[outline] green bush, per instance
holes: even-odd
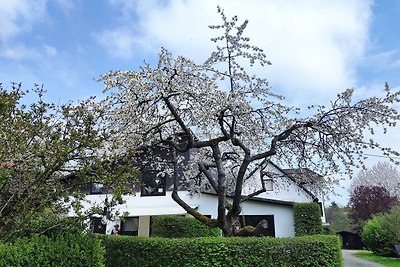
[[[389,256],[394,253],[394,249],[393,245],[391,241],[390,233],[387,228],[383,228],[379,222],[377,216],[375,218],[368,220],[363,229],[362,234],[362,240],[369,250],[378,255],[385,256]]]
[[[50,237],[55,237],[61,235],[80,234],[84,232],[88,224],[84,222],[84,218],[74,217],[63,217],[62,215],[55,213],[43,213],[45,214],[40,214],[32,218],[25,224],[23,228],[19,229],[16,233],[16,237],[30,237],[34,235],[44,235]]]
[[[102,236],[106,251],[106,266],[141,266],[145,267],[162,266],[205,266],[261,266],[266,267],[271,266],[278,267],[283,266],[292,267],[313,266],[336,267],[341,266],[341,254],[339,238],[335,236],[319,235],[292,238],[252,237],[246,238],[234,237],[228,238],[220,237],[182,238],[176,239],[152,237],[148,238],[141,237],[117,236],[106,235]]]
[[[158,216],[152,217],[151,236],[157,237],[178,238],[217,236],[221,235],[219,228],[212,228],[205,225],[195,219],[190,217],[178,216],[166,216]]]
[[[391,209],[390,212],[386,213],[387,214],[382,215],[382,219],[380,221],[382,227],[387,229],[390,233],[391,238],[392,236],[393,243],[399,244],[400,242],[400,205],[398,205]]]
[[[12,243],[0,243],[0,267],[13,266],[13,267],[38,266],[55,266],[59,267],[66,266],[95,266],[99,267],[104,266],[104,257],[105,251],[101,241],[92,236],[84,235],[68,235],[64,236],[59,236],[55,238],[51,238],[44,236],[33,236],[31,239],[23,238],[18,239]]]
[[[396,206],[389,212],[385,214],[375,216],[371,219],[367,221],[363,228],[362,235],[362,240],[365,245],[374,253],[378,255],[385,256],[391,256],[395,255],[394,245],[400,243],[400,206]]]
[[[293,208],[294,212],[294,220],[295,232],[296,236],[308,235],[317,234],[323,234],[323,229],[321,215],[320,207],[318,203],[295,203]]]

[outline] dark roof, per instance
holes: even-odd
[[[278,166],[272,162],[268,160],[269,164],[271,164],[280,171],[288,178],[294,182],[302,189],[314,199],[316,196],[308,189],[304,186],[306,184],[302,183],[296,179],[295,178],[293,174],[289,171],[288,170],[297,170],[295,169],[286,169],[286,170],[282,169]],[[312,173],[316,174],[315,172]]]
[[[323,176],[307,168],[297,168],[295,169],[284,169],[283,172],[288,175],[291,176],[299,182],[305,184],[319,184],[322,180]]]

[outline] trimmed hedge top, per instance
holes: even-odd
[[[106,249],[106,266],[140,266],[144,267],[165,266],[207,267],[212,266],[248,266],[301,267],[305,266],[322,267],[340,267],[342,262],[339,237],[331,235],[319,235],[290,238],[252,237],[247,238],[233,237],[228,238],[222,237],[184,238],[174,239],[166,238],[115,236],[102,236]]]
[[[308,235],[319,234],[323,234],[323,230],[320,207],[318,203],[310,202],[312,203],[295,203],[293,208],[294,214],[294,222],[295,232],[296,236]]]
[[[219,228],[211,228],[205,225],[193,218],[189,217],[169,215],[164,215],[162,216],[156,216],[152,217],[152,221],[151,236],[157,237],[176,238],[206,237],[209,236],[221,236],[221,232]]]
[[[34,236],[30,239],[22,238],[8,244],[0,243],[0,267],[4,267],[48,266],[66,267],[79,266],[89,266],[100,267],[104,266],[104,259],[105,251],[101,241],[92,236],[86,235],[69,235],[65,236],[59,236],[54,239],[44,236]]]

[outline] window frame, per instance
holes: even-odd
[[[268,176],[268,173],[266,172],[261,172],[261,180],[263,189],[265,189],[265,191],[270,192],[274,191],[274,179],[272,177]]]

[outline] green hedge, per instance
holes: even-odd
[[[295,232],[296,236],[308,235],[317,234],[323,234],[323,229],[321,215],[320,207],[318,203],[295,203],[293,208],[294,212],[294,220]]]
[[[105,251],[101,241],[92,236],[82,235],[70,235],[66,236],[59,236],[54,239],[44,236],[34,236],[30,239],[23,238],[19,239],[12,243],[0,243],[0,267],[7,267],[11,266],[15,267],[36,266],[55,266],[59,267],[66,266],[95,266],[99,267],[104,266],[104,259]]]
[[[267,237],[254,237],[244,238],[236,237],[230,238],[218,237],[186,238],[173,239],[167,238],[154,238],[102,235],[106,250],[106,266],[141,266],[145,267],[162,266],[229,266],[261,266],[266,267],[271,266],[278,267],[282,266],[291,267],[314,266],[334,267],[341,266],[342,261],[339,238],[335,236],[320,235],[278,239]]]
[[[190,217],[178,216],[166,216],[158,216],[152,217],[151,236],[157,237],[178,238],[182,238],[216,236],[220,236],[221,232],[219,228],[211,228],[203,224],[195,219]]]

